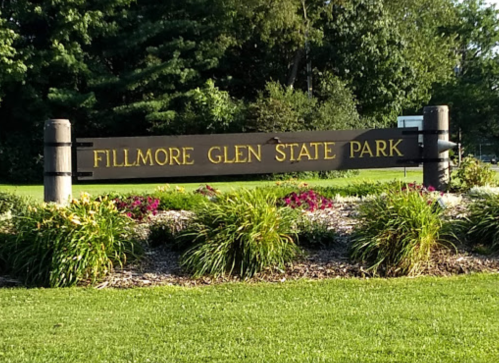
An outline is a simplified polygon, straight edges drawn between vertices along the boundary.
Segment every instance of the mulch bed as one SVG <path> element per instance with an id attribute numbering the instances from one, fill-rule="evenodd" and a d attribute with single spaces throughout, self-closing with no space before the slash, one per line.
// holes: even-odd
<path id="1" fill-rule="evenodd" d="M 302 279 L 361 278 L 369 278 L 373 276 L 363 264 L 351 262 L 348 256 L 350 235 L 356 222 L 355 216 L 359 198 L 342 198 L 334 202 L 334 208 L 309 214 L 310 219 L 320 219 L 326 221 L 337 233 L 339 237 L 332 248 L 317 250 L 306 250 L 303 257 L 283 270 L 277 269 L 269 269 L 249 279 L 242 279 L 237 276 L 207 277 L 195 279 L 183 272 L 178 263 L 179 255 L 164 247 L 146 250 L 146 256 L 140 265 L 127 267 L 126 269 L 114 272 L 102 283 L 98 287 L 112 287 L 125 288 L 139 286 L 173 285 L 190 286 L 199 286 L 229 282 L 243 281 L 248 282 L 281 282 Z M 434 253 L 432 259 L 422 275 L 443 276 L 483 272 L 499 273 L 499 256 L 485 256 L 473 253 L 462 246 L 457 251 L 444 249 Z M 445 201 L 450 205 L 447 212 L 447 218 L 462 218 L 466 212 L 465 204 L 469 201 L 460 198 Z M 190 216 L 188 212 L 169 211 L 159 215 L 155 218 L 172 219 L 180 225 Z"/>
<path id="2" fill-rule="evenodd" d="M 155 248 L 146 247 L 144 257 L 140 263 L 116 270 L 97 286 L 97 288 L 124 288 L 167 285 L 192 286 L 199 286 L 241 281 L 253 283 L 262 281 L 278 283 L 291 280 L 308 279 L 312 280 L 342 278 L 369 278 L 373 276 L 363 264 L 351 262 L 348 257 L 349 238 L 356 222 L 355 215 L 359 198 L 343 198 L 334 202 L 334 208 L 309 214 L 310 219 L 320 219 L 326 221 L 330 228 L 334 228 L 338 236 L 332 248 L 317 250 L 307 250 L 299 260 L 283 269 L 269 269 L 249 279 L 242 279 L 237 276 L 205 277 L 194 279 L 183 271 L 179 265 L 179 255 L 163 246 Z M 444 249 L 434 253 L 432 259 L 424 271 L 422 275 L 439 276 L 447 276 L 482 272 L 499 273 L 499 256 L 485 256 L 474 253 L 459 245 L 458 251 Z M 450 201 L 451 206 L 447 213 L 447 218 L 461 218 L 466 212 L 467 201 L 460 197 Z M 170 219 L 181 226 L 190 217 L 190 212 L 182 211 L 169 211 L 158 214 L 152 221 L 159 219 Z M 0 286 L 15 286 L 20 284 L 14 279 L 0 276 Z M 142 224 L 139 228 L 139 233 L 146 240 L 148 231 L 148 224 Z"/>

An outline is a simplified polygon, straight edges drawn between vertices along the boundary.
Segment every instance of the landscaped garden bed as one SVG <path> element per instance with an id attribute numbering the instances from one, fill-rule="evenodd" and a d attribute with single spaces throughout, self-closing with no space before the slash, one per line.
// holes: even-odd
<path id="1" fill-rule="evenodd" d="M 144 259 L 138 264 L 114 271 L 97 287 L 125 287 L 167 285 L 195 286 L 242 280 L 249 282 L 281 282 L 299 279 L 355 278 L 373 278 L 373 274 L 364 263 L 352 261 L 350 257 L 351 236 L 353 229 L 357 222 L 357 209 L 363 198 L 355 197 L 337 197 L 332 208 L 304 214 L 311 219 L 325 222 L 331 230 L 336 232 L 334 243 L 330 246 L 324 246 L 314 249 L 306 248 L 303 255 L 284 269 L 270 268 L 250 278 L 242 279 L 238 276 L 206 276 L 195 278 L 183 271 L 179 263 L 180 253 L 166 246 L 146 247 Z M 479 272 L 499 273 L 499 256 L 495 254 L 481 254 L 473 251 L 471 247 L 461 244 L 454 249 L 444 249 L 434 252 L 427 266 L 420 274 L 435 276 L 446 276 Z M 152 223 L 172 223 L 178 226 L 184 226 L 193 213 L 185 211 L 168 211 L 159 213 L 147 223 L 141 225 L 142 233 L 147 233 L 147 227 Z M 466 206 L 472 202 L 470 198 L 449 194 L 443 198 L 448 204 L 446 215 L 450 218 L 462 219 L 466 214 Z"/>
<path id="2" fill-rule="evenodd" d="M 480 165 L 467 174 L 460 170 L 457 192 L 441 193 L 414 183 L 389 182 L 385 183 L 361 183 L 343 188 L 327 187 L 313 187 L 294 181 L 277 182 L 275 186 L 248 190 L 243 188 L 223 193 L 207 185 L 188 193 L 181 188 L 164 186 L 146 194 L 111 194 L 94 196 L 84 193 L 65 207 L 36 203 L 8 193 L 0 194 L 0 277 L 0 285 L 16 285 L 57 287 L 70 286 L 123 287 L 162 285 L 199 285 L 233 281 L 263 281 L 282 282 L 287 280 L 359 277 L 363 278 L 432 275 L 437 276 L 478 272 L 499 272 L 499 194 L 497 188 L 473 186 L 490 181 L 490 172 Z"/>

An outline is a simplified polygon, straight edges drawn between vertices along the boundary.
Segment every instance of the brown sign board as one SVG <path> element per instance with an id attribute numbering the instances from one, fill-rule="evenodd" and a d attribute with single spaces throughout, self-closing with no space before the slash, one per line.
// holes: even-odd
<path id="1" fill-rule="evenodd" d="M 77 138 L 77 171 L 79 180 L 153 178 L 188 176 L 251 174 L 303 171 L 319 171 L 349 169 L 382 168 L 401 166 L 416 166 L 420 157 L 417 128 L 295 132 L 291 133 L 257 133 L 136 137 L 104 138 Z"/>

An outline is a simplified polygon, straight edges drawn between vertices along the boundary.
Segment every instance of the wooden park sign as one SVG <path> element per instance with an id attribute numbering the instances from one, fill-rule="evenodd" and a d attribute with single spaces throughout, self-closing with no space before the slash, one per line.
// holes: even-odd
<path id="1" fill-rule="evenodd" d="M 76 140 L 77 162 L 76 175 L 79 180 L 158 178 L 188 176 L 245 174 L 305 171 L 314 171 L 415 166 L 423 163 L 423 185 L 433 186 L 438 190 L 445 190 L 449 180 L 449 168 L 448 149 L 454 144 L 449 141 L 448 106 L 429 106 L 424 108 L 423 128 L 405 128 L 343 131 L 323 131 L 287 133 L 262 133 L 106 138 L 82 138 Z M 44 189 L 46 202 L 67 203 L 71 195 L 73 173 L 71 153 L 72 148 L 71 125 L 67 119 L 46 120 L 44 128 Z M 418 142 L 419 134 L 423 134 L 423 148 Z"/>
<path id="2" fill-rule="evenodd" d="M 421 155 L 417 128 L 400 128 L 396 129 L 384 129 L 341 131 L 324 131 L 281 133 L 260 133 L 139 137 L 105 138 L 85 138 L 77 139 L 77 174 L 79 180 L 153 178 L 210 175 L 251 174 L 302 171 L 315 171 L 349 169 L 380 168 L 417 165 Z"/>

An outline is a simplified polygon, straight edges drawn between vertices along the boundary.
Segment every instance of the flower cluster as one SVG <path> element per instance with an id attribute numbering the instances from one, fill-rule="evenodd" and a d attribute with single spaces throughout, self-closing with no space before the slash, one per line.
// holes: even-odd
<path id="1" fill-rule="evenodd" d="M 316 193 L 312 190 L 307 190 L 299 193 L 293 192 L 285 196 L 282 200 L 282 204 L 290 207 L 294 209 L 297 208 L 302 208 L 308 211 L 322 210 L 333 207 L 333 202 L 329 199 Z"/>
<path id="2" fill-rule="evenodd" d="M 159 204 L 159 199 L 156 199 L 149 196 L 145 197 L 141 196 L 130 196 L 125 199 L 116 198 L 114 201 L 117 209 L 125 213 L 129 217 L 136 220 L 141 221 L 146 218 L 148 218 L 152 215 L 156 215 Z"/>
<path id="3" fill-rule="evenodd" d="M 420 193 L 421 195 L 436 191 L 436 189 L 432 186 L 425 187 L 424 185 L 415 183 L 410 183 L 406 186 L 402 187 L 401 191 L 415 191 Z"/>
<path id="4" fill-rule="evenodd" d="M 442 191 L 438 193 L 434 187 L 432 186 L 425 187 L 424 185 L 415 183 L 410 183 L 403 187 L 401 189 L 402 192 L 416 192 L 422 197 L 426 199 L 427 199 L 427 203 L 430 205 L 434 203 L 438 194 L 440 197 L 444 195 Z"/>
<path id="5" fill-rule="evenodd" d="M 203 195 L 209 198 L 215 198 L 219 193 L 220 195 L 220 191 L 214 188 L 209 185 L 205 185 L 198 188 L 195 192 L 196 193 Z"/>

